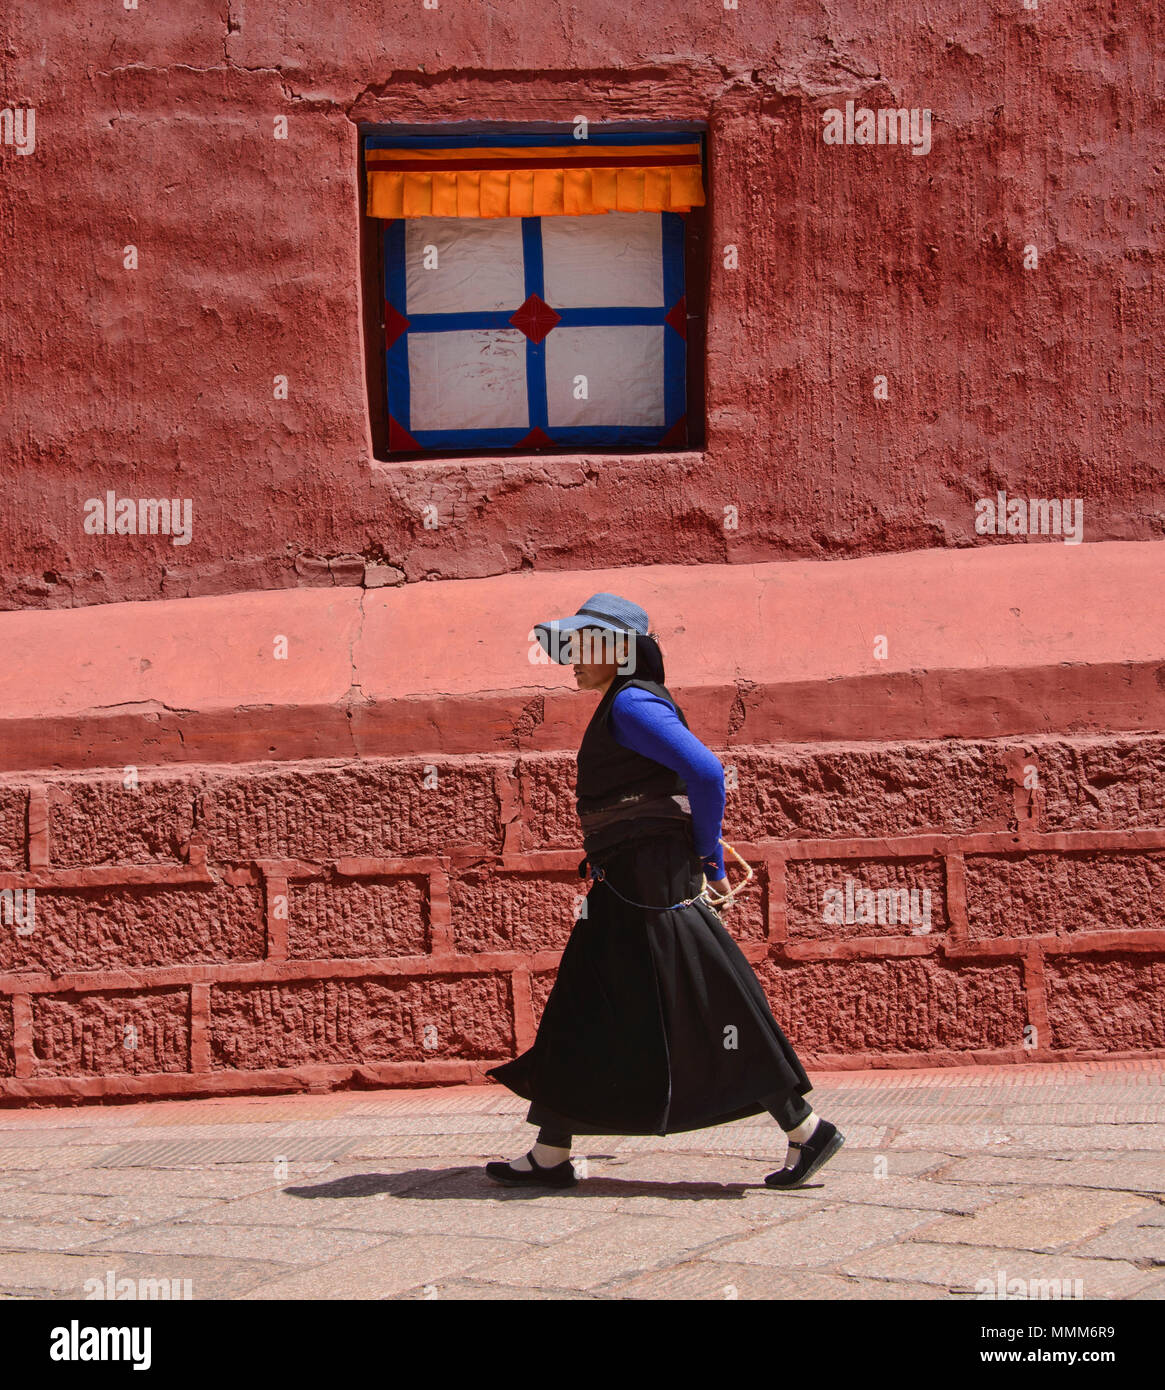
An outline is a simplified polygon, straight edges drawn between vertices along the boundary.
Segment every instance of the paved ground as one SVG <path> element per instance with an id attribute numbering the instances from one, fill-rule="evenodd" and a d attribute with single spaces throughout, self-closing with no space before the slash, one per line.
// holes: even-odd
<path id="1" fill-rule="evenodd" d="M 0 1111 L 0 1298 L 60 1299 L 93 1296 L 85 1281 L 187 1280 L 194 1299 L 971 1299 L 986 1281 L 1015 1297 L 1077 1292 L 1086 1299 L 1155 1300 L 1165 1295 L 1165 1059 L 1155 1061 L 813 1075 L 813 1107 L 840 1126 L 848 1142 L 805 1189 L 783 1193 L 764 1188 L 762 1176 L 785 1162 L 784 1136 L 768 1117 L 670 1137 L 579 1137 L 587 1177 L 565 1193 L 499 1188 L 481 1171 L 485 1160 L 518 1156 L 533 1142 L 523 1100 L 496 1086 Z"/>

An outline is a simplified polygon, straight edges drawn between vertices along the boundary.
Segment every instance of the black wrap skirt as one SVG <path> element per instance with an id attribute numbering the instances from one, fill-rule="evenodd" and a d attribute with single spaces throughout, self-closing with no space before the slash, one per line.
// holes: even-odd
<path id="1" fill-rule="evenodd" d="M 703 873 L 688 821 L 649 824 L 590 862 L 606 870 L 606 882 L 594 882 L 568 940 L 532 1046 L 516 1058 L 486 1072 L 532 1103 L 527 1118 L 533 1123 L 576 1134 L 666 1134 L 703 1128 L 751 1116 L 805 1094 L 813 1088 L 794 1050 L 772 1014 L 753 969 L 715 911 L 700 900 L 680 909 L 667 906 L 699 892 Z"/>

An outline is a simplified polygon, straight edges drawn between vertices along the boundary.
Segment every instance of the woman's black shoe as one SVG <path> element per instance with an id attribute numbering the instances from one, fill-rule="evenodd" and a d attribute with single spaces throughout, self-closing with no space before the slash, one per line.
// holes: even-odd
<path id="1" fill-rule="evenodd" d="M 539 1185 L 560 1188 L 576 1185 L 578 1180 L 569 1157 L 559 1164 L 549 1167 L 543 1167 L 538 1164 L 531 1150 L 526 1156 L 532 1165 L 529 1171 L 514 1169 L 509 1162 L 493 1161 L 485 1164 L 485 1172 L 494 1180 L 510 1185 Z"/>
<path id="2" fill-rule="evenodd" d="M 828 1121 L 821 1119 L 809 1139 L 801 1143 L 788 1141 L 790 1148 L 799 1150 L 798 1161 L 793 1168 L 770 1173 L 764 1180 L 766 1185 L 783 1189 L 800 1187 L 844 1144 L 844 1136 Z"/>

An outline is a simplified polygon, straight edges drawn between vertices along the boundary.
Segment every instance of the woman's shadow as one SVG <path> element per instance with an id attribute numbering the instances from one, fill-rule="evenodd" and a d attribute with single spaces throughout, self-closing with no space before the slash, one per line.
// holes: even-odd
<path id="1" fill-rule="evenodd" d="M 584 1199 L 588 1196 L 653 1196 L 679 1200 L 739 1200 L 755 1190 L 773 1191 L 758 1178 L 757 1182 L 667 1181 L 599 1175 L 592 1170 L 572 1188 L 508 1187 L 490 1179 L 479 1165 L 453 1168 L 431 1169 L 418 1168 L 396 1173 L 373 1172 L 344 1176 L 326 1182 L 282 1188 L 286 1195 L 312 1200 L 343 1199 L 389 1196 L 430 1200 L 494 1197 L 503 1201 L 518 1198 L 565 1196 Z M 821 1184 L 805 1184 L 798 1192 L 806 1192 Z"/>

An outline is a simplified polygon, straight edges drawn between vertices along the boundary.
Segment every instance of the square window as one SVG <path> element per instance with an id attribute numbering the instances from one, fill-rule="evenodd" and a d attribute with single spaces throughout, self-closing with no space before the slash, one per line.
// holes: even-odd
<path id="1" fill-rule="evenodd" d="M 506 450 L 685 448 L 699 438 L 702 388 L 691 390 L 698 362 L 690 361 L 689 266 L 694 263 L 692 220 L 703 226 L 702 137 L 694 131 L 592 131 L 584 143 L 567 133 L 483 132 L 455 135 L 435 128 L 428 134 L 368 133 L 364 141 L 369 223 L 377 229 L 380 362 L 369 374 L 383 407 L 372 415 L 379 457 Z"/>

